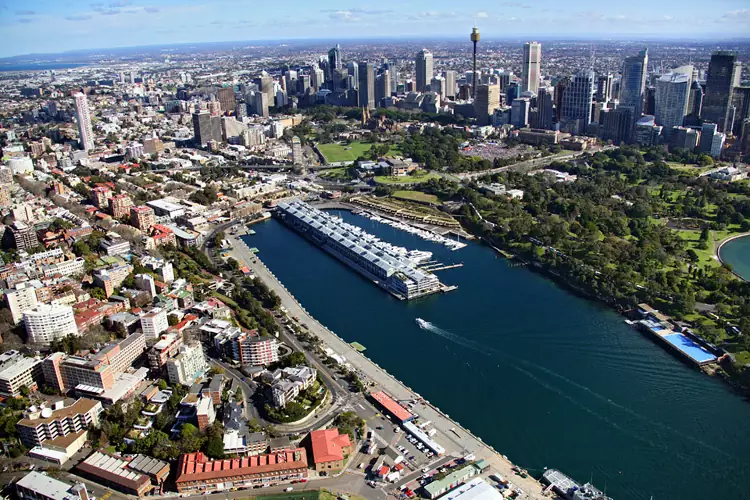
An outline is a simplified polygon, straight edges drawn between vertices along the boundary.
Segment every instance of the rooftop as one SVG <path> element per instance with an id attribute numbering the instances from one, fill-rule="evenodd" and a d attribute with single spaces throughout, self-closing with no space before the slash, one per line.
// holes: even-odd
<path id="1" fill-rule="evenodd" d="M 383 391 L 370 393 L 370 396 L 381 405 L 385 408 L 397 418 L 403 422 L 414 418 L 414 415 L 412 414 Z"/>
<path id="2" fill-rule="evenodd" d="M 252 474 L 258 474 L 297 468 L 307 468 L 307 461 L 304 449 L 299 448 L 281 451 L 277 453 L 232 459 L 216 460 L 211 460 L 201 452 L 186 454 L 179 457 L 176 483 L 212 480 Z"/>
<path id="3" fill-rule="evenodd" d="M 317 464 L 321 463 L 344 460 L 344 452 L 343 448 L 351 446 L 351 442 L 348 434 L 340 434 L 337 428 L 312 431 L 310 434 L 313 462 Z"/>
<path id="4" fill-rule="evenodd" d="M 128 469 L 128 461 L 118 456 L 111 455 L 96 451 L 77 466 L 78 469 L 94 476 L 100 477 L 107 480 L 130 489 L 137 489 L 145 483 L 149 483 L 150 479 L 146 476 L 142 474 Z"/>
<path id="5" fill-rule="evenodd" d="M 52 422 L 76 415 L 88 413 L 98 405 L 101 407 L 101 402 L 85 398 L 79 398 L 76 402 L 69 406 L 55 411 L 50 410 L 51 416 L 44 418 L 40 416 L 45 413 L 43 411 L 38 418 L 25 418 L 19 421 L 17 425 L 29 427 L 36 427 L 43 424 L 47 424 Z"/>
<path id="6" fill-rule="evenodd" d="M 19 480 L 16 484 L 20 486 L 39 493 L 50 499 L 56 500 L 79 499 L 78 494 L 71 492 L 73 486 L 36 471 L 32 471 Z"/>

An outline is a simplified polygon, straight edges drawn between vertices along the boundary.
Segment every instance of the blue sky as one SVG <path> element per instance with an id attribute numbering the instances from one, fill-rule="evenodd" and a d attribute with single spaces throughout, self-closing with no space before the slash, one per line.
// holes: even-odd
<path id="1" fill-rule="evenodd" d="M 641 36 L 681 37 L 688 39 L 715 37 L 750 37 L 750 5 L 747 0 L 635 0 L 612 2 L 588 0 L 571 1 L 549 0 L 478 0 L 472 3 L 442 0 L 416 1 L 382 0 L 371 2 L 356 0 L 311 1 L 291 0 L 276 2 L 256 0 L 98 0 L 94 2 L 75 0 L 0 0 L 0 57 L 22 54 L 82 49 L 175 43 L 246 40 L 277 40 L 306 38 L 423 37 L 450 37 L 467 35 L 474 22 L 485 37 L 573 38 Z"/>

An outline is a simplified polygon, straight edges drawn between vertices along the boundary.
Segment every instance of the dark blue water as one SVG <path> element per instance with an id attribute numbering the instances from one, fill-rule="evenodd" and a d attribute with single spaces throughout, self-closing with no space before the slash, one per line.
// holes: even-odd
<path id="1" fill-rule="evenodd" d="M 731 265 L 733 270 L 741 277 L 746 280 L 750 280 L 750 237 L 746 236 L 733 239 L 720 247 L 720 255 L 723 262 Z"/>
<path id="2" fill-rule="evenodd" d="M 259 257 L 317 319 L 348 341 L 359 341 L 367 347 L 367 355 L 509 458 L 538 475 L 545 466 L 559 468 L 583 482 L 590 479 L 617 499 L 750 499 L 750 405 L 717 381 L 684 364 L 645 336 L 629 327 L 611 310 L 572 295 L 525 268 L 511 268 L 490 249 L 475 243 L 457 252 L 345 211 L 339 215 L 388 241 L 412 249 L 431 250 L 441 262 L 463 262 L 465 267 L 437 273 L 443 283 L 459 285 L 458 291 L 409 302 L 400 302 L 275 220 L 253 226 L 258 234 L 245 237 L 250 247 L 259 247 Z M 434 329 L 422 330 L 415 323 L 417 316 L 432 322 Z"/>
<path id="3" fill-rule="evenodd" d="M 51 70 L 70 69 L 85 66 L 89 63 L 75 63 L 61 62 L 57 63 L 53 62 L 41 62 L 37 63 L 22 63 L 0 64 L 0 72 L 23 71 L 34 71 Z"/>

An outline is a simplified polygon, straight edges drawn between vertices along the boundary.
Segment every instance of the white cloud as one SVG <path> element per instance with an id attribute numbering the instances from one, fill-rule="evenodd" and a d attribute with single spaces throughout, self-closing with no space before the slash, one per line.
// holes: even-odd
<path id="1" fill-rule="evenodd" d="M 474 17 L 478 19 L 486 19 L 490 17 L 488 13 L 483 11 L 479 11 L 474 14 Z"/>

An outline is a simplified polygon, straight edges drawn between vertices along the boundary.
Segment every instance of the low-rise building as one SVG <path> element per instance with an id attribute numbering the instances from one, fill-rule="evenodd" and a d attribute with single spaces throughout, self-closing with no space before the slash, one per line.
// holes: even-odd
<path id="1" fill-rule="evenodd" d="M 296 398 L 300 393 L 313 385 L 317 376 L 317 370 L 313 368 L 305 366 L 297 366 L 295 367 L 289 367 L 273 372 L 267 372 L 263 375 L 265 380 L 272 380 L 271 387 L 272 400 L 275 407 L 284 407 L 288 403 Z"/>
<path id="2" fill-rule="evenodd" d="M 81 483 L 76 483 L 72 485 L 65 483 L 40 472 L 31 471 L 15 483 L 15 490 L 20 500 L 90 500 L 85 484 Z"/>
<path id="3" fill-rule="evenodd" d="M 340 434 L 337 428 L 318 430 L 310 432 L 310 441 L 311 453 L 314 469 L 319 472 L 324 471 L 337 471 L 342 469 L 345 464 L 345 458 L 352 452 L 352 444 L 348 434 Z"/>
<path id="4" fill-rule="evenodd" d="M 213 461 L 200 452 L 181 455 L 178 461 L 176 483 L 178 492 L 193 494 L 217 491 L 234 488 L 248 488 L 258 486 L 269 486 L 288 483 L 308 478 L 308 465 L 305 450 L 300 447 L 271 454 Z"/>
<path id="5" fill-rule="evenodd" d="M 131 249 L 130 244 L 128 241 L 120 237 L 112 235 L 109 235 L 103 239 L 100 244 L 101 248 L 105 251 L 108 256 L 112 256 L 125 255 L 129 254 Z"/>
<path id="6" fill-rule="evenodd" d="M 128 467 L 131 462 L 121 457 L 96 451 L 75 467 L 78 474 L 94 481 L 107 487 L 129 495 L 140 496 L 146 495 L 153 487 L 149 476 L 132 470 Z"/>

